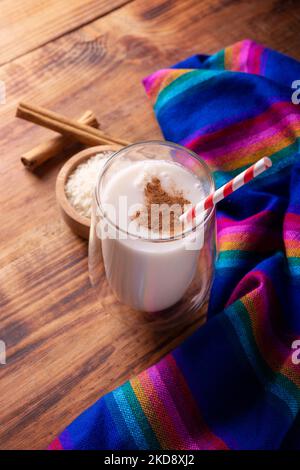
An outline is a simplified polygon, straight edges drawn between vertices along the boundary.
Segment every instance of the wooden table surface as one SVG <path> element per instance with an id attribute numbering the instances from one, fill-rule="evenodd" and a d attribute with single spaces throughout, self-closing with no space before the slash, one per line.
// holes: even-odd
<path id="1" fill-rule="evenodd" d="M 242 38 L 251 38 L 300 59 L 300 2 L 273 0 L 202 0 L 0 0 L 0 78 L 6 85 L 6 104 L 0 104 L 1 177 L 0 186 L 1 225 L 0 238 L 0 340 L 5 341 L 7 349 L 7 365 L 0 365 L 0 449 L 42 449 L 74 418 L 99 397 L 157 360 L 178 343 L 198 325 L 193 325 L 186 331 L 155 334 L 146 327 L 128 327 L 101 307 L 89 283 L 87 269 L 87 244 L 71 233 L 61 219 L 56 205 L 54 189 L 56 176 L 67 155 L 60 155 L 31 175 L 20 164 L 19 155 L 52 134 L 14 117 L 16 105 L 22 99 L 42 105 L 72 117 L 79 116 L 85 109 L 93 109 L 107 132 L 132 141 L 161 137 L 149 102 L 140 83 L 142 78 L 153 71 L 198 52 L 211 53 Z"/>

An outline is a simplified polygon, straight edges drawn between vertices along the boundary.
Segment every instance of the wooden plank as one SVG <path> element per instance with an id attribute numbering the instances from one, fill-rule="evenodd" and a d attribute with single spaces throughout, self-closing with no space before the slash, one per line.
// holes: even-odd
<path id="1" fill-rule="evenodd" d="M 0 65 L 10 61 L 60 36 L 94 20 L 127 3 L 130 0 L 73 0 L 69 1 L 53 0 L 1 0 L 0 29 Z"/>
<path id="2" fill-rule="evenodd" d="M 0 105 L 1 174 L 0 179 L 1 230 L 0 241 L 0 336 L 7 344 L 7 365 L 0 367 L 0 448 L 43 448 L 71 420 L 101 395 L 152 363 L 181 341 L 196 325 L 181 334 L 172 330 L 167 334 L 156 334 L 144 325 L 134 327 L 108 315 L 100 305 L 89 285 L 87 273 L 87 245 L 75 237 L 64 225 L 57 210 L 54 192 L 55 178 L 65 156 L 60 156 L 33 175 L 22 169 L 19 160 L 19 154 L 50 134 L 14 118 L 16 104 L 21 99 L 32 101 L 72 116 L 77 116 L 85 109 L 92 108 L 98 116 L 103 128 L 112 134 L 131 140 L 161 137 L 151 108 L 140 83 L 142 76 L 197 52 L 210 53 L 244 37 L 255 37 L 259 41 L 300 58 L 299 45 L 299 5 L 287 2 L 279 10 L 277 2 L 271 0 L 231 2 L 219 0 L 151 1 L 139 0 L 0 68 L 0 79 L 5 81 L 7 89 L 7 105 Z"/>

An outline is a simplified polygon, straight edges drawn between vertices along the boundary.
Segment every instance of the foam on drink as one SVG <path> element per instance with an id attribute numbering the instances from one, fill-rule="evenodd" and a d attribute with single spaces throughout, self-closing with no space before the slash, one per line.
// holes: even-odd
<path id="1" fill-rule="evenodd" d="M 160 311 L 173 305 L 184 295 L 195 275 L 197 260 L 201 246 L 201 236 L 193 249 L 187 249 L 187 245 L 195 235 L 195 231 L 187 237 L 177 237 L 183 229 L 178 217 L 184 210 L 186 204 L 195 204 L 205 195 L 199 180 L 193 173 L 178 163 L 166 160 L 146 160 L 133 162 L 128 165 L 121 166 L 109 179 L 101 196 L 102 204 L 112 206 L 115 211 L 116 220 L 114 222 L 127 237 L 117 237 L 110 233 L 102 239 L 103 259 L 107 278 L 112 288 L 120 300 L 136 309 L 151 312 Z M 160 206 L 163 201 L 165 208 L 156 212 L 158 219 L 153 218 L 150 211 L 152 204 Z M 171 213 L 166 209 L 176 203 L 178 210 Z M 122 207 L 126 197 L 127 211 Z M 113 229 L 109 226 L 108 231 Z"/>

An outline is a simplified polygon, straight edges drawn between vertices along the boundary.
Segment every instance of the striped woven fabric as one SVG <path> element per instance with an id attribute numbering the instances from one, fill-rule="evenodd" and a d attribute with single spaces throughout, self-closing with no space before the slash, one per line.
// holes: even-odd
<path id="1" fill-rule="evenodd" d="M 300 78 L 300 63 L 290 58 L 246 39 L 212 56 L 194 56 L 173 67 L 156 72 L 144 81 L 146 90 L 152 101 L 157 118 L 166 139 L 183 144 L 201 155 L 213 170 L 217 186 L 224 184 L 236 174 L 263 156 L 269 156 L 274 164 L 267 175 L 260 176 L 218 204 L 218 254 L 207 323 L 172 353 L 155 365 L 104 397 L 79 417 L 49 446 L 53 449 L 300 449 L 300 343 L 294 342 L 300 339 L 300 166 L 299 162 L 300 106 L 292 103 L 292 82 Z"/>

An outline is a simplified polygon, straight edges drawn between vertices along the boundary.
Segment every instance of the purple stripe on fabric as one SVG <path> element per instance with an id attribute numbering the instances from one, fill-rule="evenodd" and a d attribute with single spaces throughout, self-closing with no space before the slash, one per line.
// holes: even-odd
<path id="1" fill-rule="evenodd" d="M 298 111 L 292 103 L 285 101 L 283 101 L 277 97 L 269 97 L 268 103 L 262 111 L 253 111 L 252 115 L 247 116 L 243 119 L 239 116 L 237 120 L 229 124 L 227 121 L 223 120 L 210 124 L 199 129 L 190 134 L 184 139 L 180 140 L 182 144 L 190 148 L 194 148 L 198 141 L 201 137 L 207 139 L 208 143 L 211 138 L 215 141 L 220 134 L 222 137 L 222 143 L 227 141 L 232 141 L 232 132 L 228 133 L 229 130 L 233 130 L 239 134 L 243 135 L 245 131 L 245 126 L 248 125 L 248 130 L 251 134 L 251 127 L 254 120 L 265 120 L 265 113 L 270 113 L 273 118 L 275 114 L 281 113 L 281 108 L 289 107 L 293 112 Z M 251 122 L 251 126 L 247 124 Z"/>
<path id="2" fill-rule="evenodd" d="M 269 226 L 263 227 L 254 227 L 248 224 L 240 225 L 235 225 L 228 227 L 221 227 L 218 231 L 218 235 L 222 237 L 231 234 L 249 233 L 258 234 L 262 234 L 269 230 Z"/>
<path id="3" fill-rule="evenodd" d="M 262 210 L 262 211 L 247 218 L 240 221 L 233 219 L 220 215 L 218 217 L 218 226 L 221 228 L 236 226 L 236 228 L 239 224 L 244 225 L 246 223 L 250 225 L 253 224 L 263 224 L 267 223 L 266 219 L 273 217 L 277 214 L 276 213 L 272 211 L 268 210 Z"/>
<path id="4" fill-rule="evenodd" d="M 59 437 L 60 441 L 62 445 L 65 450 L 71 450 L 74 448 L 72 440 L 69 432 L 68 429 L 65 429 L 61 434 Z"/>
<path id="5" fill-rule="evenodd" d="M 262 53 L 261 59 L 260 74 L 261 76 L 265 76 L 266 74 L 266 69 L 268 57 L 268 53 L 266 49 L 264 49 Z"/>
<path id="6" fill-rule="evenodd" d="M 227 445 L 218 437 L 212 431 L 204 420 L 191 392 L 189 389 L 184 377 L 180 373 L 180 377 L 174 373 L 174 367 L 170 367 L 170 363 L 176 362 L 168 356 L 166 360 L 160 361 L 157 367 L 161 377 L 163 377 L 164 382 L 168 384 L 169 392 L 176 404 L 177 409 L 180 414 L 182 419 L 185 424 L 189 434 L 192 438 L 195 445 L 195 449 L 216 450 L 223 450 L 227 449 Z"/>
<path id="7" fill-rule="evenodd" d="M 277 298 L 276 292 L 274 288 L 273 283 L 269 276 L 263 271 L 257 269 L 246 274 L 240 281 L 232 293 L 225 307 L 227 307 L 239 299 L 243 300 L 243 297 L 251 297 L 251 305 L 255 308 L 256 314 L 254 323 L 252 318 L 252 328 L 261 339 L 260 342 L 264 342 L 270 346 L 270 355 L 277 356 L 279 365 L 283 363 L 287 360 L 291 353 L 291 343 L 289 338 L 281 337 L 282 330 L 282 323 L 284 320 L 281 315 L 280 303 Z M 271 308 L 272 315 L 269 314 Z M 273 350 L 270 345 L 274 346 Z"/>
<path id="8" fill-rule="evenodd" d="M 177 410 L 176 406 L 165 385 L 160 376 L 158 368 L 154 366 L 149 369 L 149 376 L 150 376 L 157 393 L 165 408 L 167 413 L 171 418 L 177 433 L 181 436 L 181 439 L 184 443 L 187 449 L 197 449 L 197 447 L 189 435 L 183 422 Z"/>
<path id="9" fill-rule="evenodd" d="M 193 140 L 193 144 L 187 142 L 187 146 L 200 153 L 210 159 L 214 159 L 225 154 L 243 149 L 256 144 L 257 140 L 270 139 L 277 134 L 286 133 L 288 128 L 292 126 L 300 129 L 300 108 L 297 113 L 295 107 L 291 107 L 289 103 L 281 103 L 275 105 L 263 114 L 252 119 L 248 123 L 244 123 L 245 126 L 249 125 L 252 130 L 248 132 L 247 137 L 245 137 L 245 127 L 237 124 L 227 128 L 227 135 L 220 131 L 218 134 L 199 137 Z M 290 135 L 293 140 L 298 136 L 294 129 L 294 133 Z M 273 117 L 276 116 L 276 121 Z"/>
<path id="10" fill-rule="evenodd" d="M 229 153 L 240 151 L 242 149 L 245 153 L 248 147 L 259 144 L 265 145 L 264 140 L 268 140 L 269 145 L 275 145 L 277 139 L 281 137 L 286 138 L 286 133 L 289 126 L 294 126 L 298 124 L 300 125 L 300 115 L 293 114 L 283 117 L 281 121 L 270 127 L 270 123 L 266 121 L 256 128 L 256 135 L 250 136 L 248 135 L 240 140 L 231 142 L 226 146 L 220 147 L 216 149 L 211 149 L 207 151 L 201 149 L 201 142 L 199 142 L 199 150 L 203 156 L 204 156 L 208 159 L 215 159 Z M 296 134 L 290 136 L 294 140 L 299 136 Z M 222 159 L 223 163 L 231 158 L 230 154 L 227 159 Z"/>
<path id="11" fill-rule="evenodd" d="M 164 81 L 165 77 L 166 77 L 170 74 L 170 70 L 168 69 L 162 69 L 158 71 L 143 79 L 143 84 L 146 92 L 149 98 L 153 101 L 155 101 Z"/>

